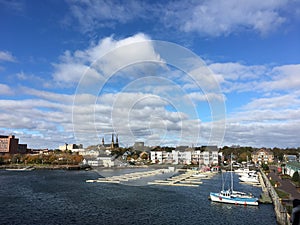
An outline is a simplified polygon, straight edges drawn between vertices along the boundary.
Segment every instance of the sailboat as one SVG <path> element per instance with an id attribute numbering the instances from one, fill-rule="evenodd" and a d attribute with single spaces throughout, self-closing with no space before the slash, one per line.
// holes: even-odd
<path id="1" fill-rule="evenodd" d="M 223 187 L 221 191 L 219 192 L 210 192 L 210 197 L 211 201 L 223 203 L 226 203 L 240 205 L 253 205 L 257 206 L 258 204 L 258 198 L 254 197 L 251 193 L 249 194 L 248 194 L 244 192 L 236 191 L 233 188 L 233 181 L 232 162 L 231 164 L 231 187 L 227 190 L 224 189 L 224 181 L 223 183 Z"/>

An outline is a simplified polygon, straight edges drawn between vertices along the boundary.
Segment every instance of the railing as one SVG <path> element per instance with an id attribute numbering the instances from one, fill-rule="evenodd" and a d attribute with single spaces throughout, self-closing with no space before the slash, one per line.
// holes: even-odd
<path id="1" fill-rule="evenodd" d="M 281 200 L 278 195 L 274 188 L 271 184 L 269 180 L 265 174 L 261 169 L 260 171 L 261 173 L 266 187 L 272 199 L 274 207 L 276 217 L 277 221 L 280 225 L 291 225 L 291 224 L 289 220 L 289 216 L 288 216 L 286 208 L 283 206 Z"/>

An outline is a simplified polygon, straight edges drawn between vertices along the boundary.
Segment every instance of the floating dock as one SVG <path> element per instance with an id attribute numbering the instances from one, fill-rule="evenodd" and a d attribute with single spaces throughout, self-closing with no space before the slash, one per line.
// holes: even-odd
<path id="1" fill-rule="evenodd" d="M 188 172 L 183 173 L 173 177 L 168 178 L 164 180 L 156 180 L 147 182 L 147 184 L 152 185 L 161 185 L 176 186 L 180 186 L 197 187 L 202 183 L 201 179 L 208 179 L 215 174 L 210 172 L 208 173 L 201 173 L 192 172 L 188 171 Z M 86 180 L 87 183 L 95 183 L 93 182 L 102 183 L 121 183 L 126 184 L 126 181 L 127 182 L 148 177 L 153 177 L 157 175 L 165 174 L 170 173 L 174 173 L 175 171 L 173 167 L 171 167 L 167 169 L 161 169 L 143 172 L 137 172 L 126 174 L 121 175 L 102 178 L 99 178 L 95 180 Z"/>
<path id="2" fill-rule="evenodd" d="M 91 183 L 95 182 L 102 183 L 119 183 L 131 181 L 147 177 L 149 177 L 166 173 L 169 173 L 174 172 L 174 169 L 170 168 L 168 169 L 162 169 L 149 171 L 143 172 L 137 172 L 126 174 L 115 176 L 107 177 L 103 178 L 99 178 L 95 180 L 86 180 L 87 183 Z"/>
<path id="3" fill-rule="evenodd" d="M 167 179 L 165 180 L 156 180 L 153 182 L 148 182 L 148 184 L 152 185 L 179 186 L 197 187 L 202 183 L 201 179 L 209 178 L 215 173 L 203 173 L 201 177 L 200 174 L 193 172 L 189 172 L 191 171 L 184 173 Z"/>

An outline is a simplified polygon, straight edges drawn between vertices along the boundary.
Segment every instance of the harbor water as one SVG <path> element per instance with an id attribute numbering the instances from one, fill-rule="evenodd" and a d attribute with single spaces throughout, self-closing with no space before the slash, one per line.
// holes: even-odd
<path id="1" fill-rule="evenodd" d="M 85 183 L 86 180 L 99 178 L 99 173 L 94 171 L 37 170 L 25 172 L 10 171 L 0 170 L 0 200 L 1 204 L 0 217 L 0 224 L 126 224 L 190 224 L 201 224 L 205 225 L 214 224 L 225 224 L 232 225 L 236 224 L 267 225 L 277 224 L 272 204 L 262 204 L 258 206 L 249 206 L 231 205 L 211 202 L 208 198 L 210 191 L 217 192 L 222 188 L 222 180 L 230 179 L 227 174 L 217 174 L 210 179 L 202 179 L 203 183 L 196 187 L 158 186 L 150 185 L 140 186 L 104 183 Z M 238 183 L 238 177 L 234 174 L 234 185 L 236 190 L 251 192 L 258 197 L 261 192 L 261 188 Z M 115 175 L 121 171 L 109 170 L 106 174 Z"/>

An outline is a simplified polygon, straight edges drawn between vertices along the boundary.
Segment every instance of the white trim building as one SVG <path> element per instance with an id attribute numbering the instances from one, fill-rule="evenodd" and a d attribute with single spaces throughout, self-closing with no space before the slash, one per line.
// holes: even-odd
<path id="1" fill-rule="evenodd" d="M 218 150 L 217 146 L 209 146 L 207 147 L 203 147 L 204 150 L 196 150 L 193 148 L 189 148 L 177 150 L 172 150 L 172 152 L 160 151 L 151 151 L 150 154 L 150 158 L 152 163 L 165 164 L 163 163 L 176 164 L 185 164 L 189 165 L 193 163 L 195 164 L 206 165 L 206 166 L 213 165 L 218 165 Z"/>

